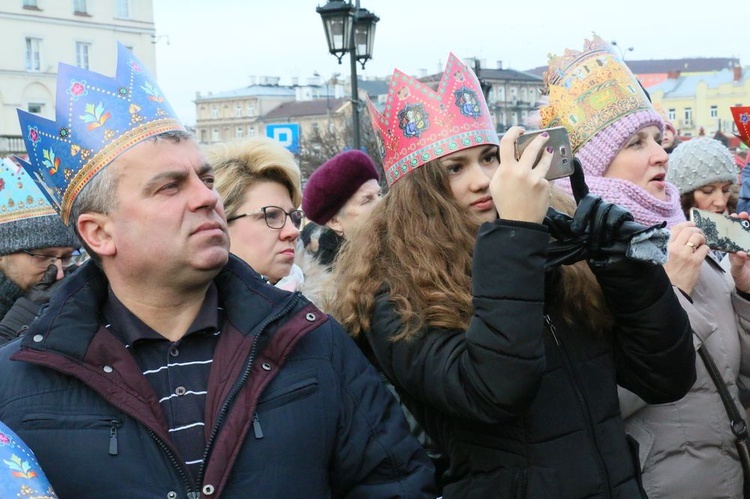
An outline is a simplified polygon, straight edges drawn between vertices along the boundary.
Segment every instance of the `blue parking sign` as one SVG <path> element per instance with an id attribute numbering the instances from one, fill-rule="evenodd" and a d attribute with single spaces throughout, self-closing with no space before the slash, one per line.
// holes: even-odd
<path id="1" fill-rule="evenodd" d="M 299 124 L 295 123 L 285 123 L 283 124 L 270 124 L 266 125 L 266 136 L 277 141 L 288 150 L 294 154 L 299 154 Z"/>

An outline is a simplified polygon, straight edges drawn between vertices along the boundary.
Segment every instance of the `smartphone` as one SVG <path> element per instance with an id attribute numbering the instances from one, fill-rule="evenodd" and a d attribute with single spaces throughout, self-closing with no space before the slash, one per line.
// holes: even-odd
<path id="1" fill-rule="evenodd" d="M 521 155 L 530 142 L 540 134 L 546 131 L 550 135 L 545 147 L 553 147 L 553 156 L 551 164 L 545 178 L 549 180 L 552 180 L 569 176 L 574 172 L 573 158 L 568 133 L 565 127 L 560 126 L 551 128 L 531 131 L 526 131 L 516 139 L 516 158 L 520 158 Z M 543 147 L 536 160 L 538 161 L 544 149 Z"/>
<path id="2" fill-rule="evenodd" d="M 735 253 L 739 251 L 750 253 L 750 220 L 745 220 L 694 208 L 690 209 L 690 218 L 703 232 L 706 238 L 706 244 L 712 249 L 727 252 Z"/>

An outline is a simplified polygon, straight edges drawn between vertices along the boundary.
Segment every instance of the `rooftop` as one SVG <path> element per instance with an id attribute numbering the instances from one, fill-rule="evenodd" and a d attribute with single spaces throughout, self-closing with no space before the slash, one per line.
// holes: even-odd
<path id="1" fill-rule="evenodd" d="M 350 100 L 349 98 L 341 98 L 337 99 L 318 99 L 306 101 L 296 101 L 280 104 L 264 115 L 264 120 L 279 120 L 311 116 L 319 116 L 326 115 L 328 111 L 335 112 L 344 104 Z"/>

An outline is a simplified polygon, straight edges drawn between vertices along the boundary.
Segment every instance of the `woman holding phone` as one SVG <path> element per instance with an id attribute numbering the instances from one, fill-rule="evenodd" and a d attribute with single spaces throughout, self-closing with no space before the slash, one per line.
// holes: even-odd
<path id="1" fill-rule="evenodd" d="M 553 154 L 544 135 L 537 136 L 517 160 L 515 142 L 524 130 L 515 126 L 498 140 L 476 75 L 451 54 L 437 92 L 397 70 L 392 77 L 384 115 L 369 107 L 390 189 L 366 226 L 353 234 L 338 260 L 336 280 L 339 289 L 333 313 L 368 351 L 398 390 L 404 404 L 450 457 L 450 467 L 443 477 L 444 498 L 567 497 L 642 497 L 617 402 L 617 382 L 656 404 L 679 399 L 693 383 L 693 351 L 686 318 L 661 267 L 628 260 L 591 270 L 585 262 L 546 272 L 545 265 L 550 235 L 543 223 L 549 204 L 564 201 L 545 178 Z M 463 106 L 467 100 L 476 100 L 477 106 Z"/>
<path id="2" fill-rule="evenodd" d="M 712 257 L 702 232 L 691 222 L 685 221 L 678 189 L 666 180 L 683 178 L 682 160 L 695 160 L 689 170 L 699 170 L 691 178 L 712 177 L 719 182 L 719 191 L 729 177 L 725 167 L 707 166 L 699 158 L 713 158 L 713 154 L 698 155 L 692 140 L 681 145 L 669 157 L 661 145 L 663 124 L 650 116 L 651 104 L 645 98 L 635 99 L 632 92 L 634 77 L 612 48 L 598 36 L 586 43 L 584 53 L 566 50 L 567 58 L 555 60 L 548 72 L 549 105 L 541 109 L 542 124 L 547 126 L 563 124 L 570 132 L 590 190 L 607 201 L 616 203 L 631 212 L 637 221 L 646 224 L 665 222 L 671 231 L 668 260 L 664 267 L 674 289 L 674 294 L 690 318 L 694 347 L 710 354 L 735 405 L 744 416 L 738 397 L 738 383 L 742 377 L 750 375 L 750 266 L 745 255 L 732 255 L 731 279 Z M 644 399 L 624 384 L 620 391 L 620 403 L 627 433 L 638 440 L 644 487 L 649 498 L 699 497 L 704 498 L 743 498 L 743 473 L 728 415 L 717 387 L 700 355 L 696 355 L 697 380 L 685 397 L 668 404 L 658 404 Z M 584 124 L 567 119 L 573 106 L 580 106 L 583 93 L 592 104 L 612 100 L 615 105 L 604 109 L 590 122 L 604 124 L 593 135 Z M 573 84 L 564 75 L 587 75 Z M 675 160 L 680 168 L 679 172 L 670 171 Z M 680 150 L 694 153 L 681 156 Z"/>

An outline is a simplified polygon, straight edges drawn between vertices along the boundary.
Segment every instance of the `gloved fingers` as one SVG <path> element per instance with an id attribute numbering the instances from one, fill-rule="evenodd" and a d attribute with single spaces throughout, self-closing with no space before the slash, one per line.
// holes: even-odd
<path id="1" fill-rule="evenodd" d="M 36 285 L 41 285 L 45 287 L 45 288 L 53 284 L 57 281 L 58 267 L 54 264 L 50 264 L 44 274 L 41 280 Z"/>
<path id="2" fill-rule="evenodd" d="M 596 210 L 598 206 L 602 201 L 600 197 L 588 194 L 579 200 L 578 206 L 574 214 L 570 227 L 572 233 L 579 235 L 585 232 L 591 217 Z"/>
<path id="3" fill-rule="evenodd" d="M 574 172 L 570 177 L 570 182 L 573 194 L 576 201 L 578 203 L 590 192 L 585 181 L 585 177 L 581 163 L 578 159 L 574 157 L 573 162 L 574 168 Z"/>
<path id="4" fill-rule="evenodd" d="M 558 211 L 555 208 L 549 207 L 543 223 L 549 230 L 551 235 L 556 239 L 561 239 L 566 238 L 572 234 L 570 230 L 570 222 L 572 218 L 566 214 Z"/>

